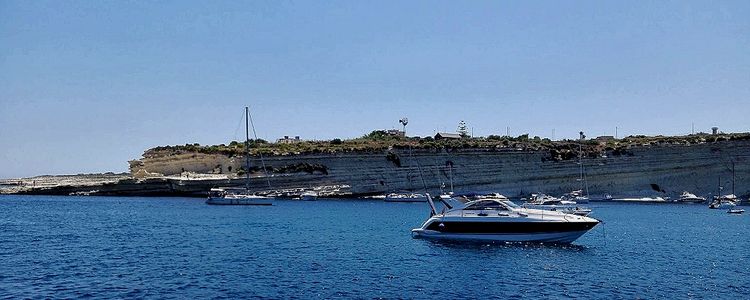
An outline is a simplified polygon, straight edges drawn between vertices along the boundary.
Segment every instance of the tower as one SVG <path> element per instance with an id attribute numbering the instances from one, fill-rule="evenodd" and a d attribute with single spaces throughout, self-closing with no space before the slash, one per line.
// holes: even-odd
<path id="1" fill-rule="evenodd" d="M 463 120 L 461 120 L 458 125 L 457 132 L 463 137 L 469 136 L 468 135 L 468 128 L 466 124 Z"/>
<path id="2" fill-rule="evenodd" d="M 408 123 L 408 119 L 407 117 L 403 117 L 403 118 L 399 120 L 399 124 L 400 122 L 403 126 L 403 133 L 404 137 L 406 136 L 406 132 L 405 128 Z"/>

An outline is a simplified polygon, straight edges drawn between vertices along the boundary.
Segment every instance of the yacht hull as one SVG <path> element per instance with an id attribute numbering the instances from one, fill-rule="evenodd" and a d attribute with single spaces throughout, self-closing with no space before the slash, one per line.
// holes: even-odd
<path id="1" fill-rule="evenodd" d="M 563 232 L 545 233 L 540 232 L 538 233 L 446 233 L 432 230 L 414 229 L 412 232 L 412 237 L 417 238 L 445 240 L 470 241 L 486 241 L 509 242 L 537 242 L 560 243 L 571 243 L 587 232 L 587 230 Z"/>
<path id="2" fill-rule="evenodd" d="M 598 221 L 584 222 L 454 222 L 437 220 L 421 228 L 412 230 L 412 237 L 430 239 L 459 240 L 495 241 L 508 242 L 541 242 L 570 243 L 577 239 L 599 223 Z"/>
<path id="3" fill-rule="evenodd" d="M 230 198 L 218 197 L 216 198 L 208 198 L 205 204 L 214 205 L 253 205 L 268 206 L 273 205 L 272 199 L 263 197 L 264 198 L 258 197 L 236 198 Z"/>

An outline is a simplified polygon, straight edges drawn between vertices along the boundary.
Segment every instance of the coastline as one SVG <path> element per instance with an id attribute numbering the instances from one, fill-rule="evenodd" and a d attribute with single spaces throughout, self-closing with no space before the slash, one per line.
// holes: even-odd
<path id="1" fill-rule="evenodd" d="M 328 197 L 355 197 L 382 194 L 400 190 L 415 191 L 427 190 L 435 194 L 439 192 L 441 185 L 453 180 L 456 191 L 487 191 L 498 192 L 513 198 L 535 193 L 560 194 L 580 189 L 581 185 L 577 181 L 579 166 L 575 160 L 556 161 L 547 159 L 549 152 L 542 150 L 496 150 L 479 149 L 407 150 L 392 149 L 381 152 L 283 155 L 265 157 L 265 164 L 275 169 L 266 176 L 260 169 L 251 174 L 250 189 L 259 192 L 279 192 L 293 197 L 296 191 L 331 188 L 326 191 Z M 689 145 L 654 145 L 628 148 L 628 155 L 618 155 L 605 151 L 602 156 L 584 158 L 588 186 L 592 195 L 620 195 L 633 197 L 666 196 L 673 198 L 684 190 L 703 196 L 713 196 L 717 189 L 717 177 L 722 177 L 725 188 L 730 186 L 731 172 L 725 168 L 729 160 L 750 161 L 750 141 L 738 140 Z M 145 159 L 139 165 L 140 174 L 120 173 L 65 175 L 48 175 L 17 179 L 0 180 L 0 194 L 138 196 L 173 196 L 204 197 L 209 189 L 216 187 L 244 186 L 244 176 L 216 173 L 213 167 L 226 156 L 219 154 L 212 155 L 183 153 L 179 155 Z M 738 163 L 736 173 L 736 194 L 744 199 L 750 194 L 750 186 L 742 183 L 750 181 L 750 165 Z M 163 175 L 158 173 L 165 170 L 187 170 L 176 174 Z M 253 157 L 254 165 L 260 165 L 259 157 Z"/>

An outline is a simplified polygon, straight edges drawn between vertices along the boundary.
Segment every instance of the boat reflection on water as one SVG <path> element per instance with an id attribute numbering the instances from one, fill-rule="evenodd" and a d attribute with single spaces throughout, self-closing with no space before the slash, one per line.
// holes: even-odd
<path id="1" fill-rule="evenodd" d="M 571 243 L 601 222 L 593 218 L 559 212 L 525 208 L 520 207 L 505 198 L 484 198 L 463 203 L 459 201 L 441 201 L 445 207 L 439 214 L 431 197 L 427 193 L 427 197 L 431 210 L 431 215 L 420 228 L 412 229 L 413 238 L 437 239 L 441 240 L 515 242 Z"/>

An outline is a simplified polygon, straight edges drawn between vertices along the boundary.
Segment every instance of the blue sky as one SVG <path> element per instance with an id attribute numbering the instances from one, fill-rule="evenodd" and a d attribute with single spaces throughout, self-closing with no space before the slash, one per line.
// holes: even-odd
<path id="1" fill-rule="evenodd" d="M 144 149 L 158 145 L 191 143 L 212 144 L 243 138 L 238 127 L 244 106 L 250 104 L 260 137 L 272 140 L 287 134 L 309 139 L 360 136 L 374 129 L 399 128 L 398 119 L 407 115 L 409 135 L 431 136 L 437 131 L 455 131 L 458 122 L 464 119 L 477 135 L 504 134 L 509 125 L 514 136 L 522 133 L 557 138 L 575 137 L 580 129 L 592 136 L 613 134 L 617 125 L 620 134 L 687 134 L 694 122 L 697 132 L 717 125 L 724 131 L 750 131 L 750 1 L 337 1 L 134 1 L 0 1 L 0 178 L 46 174 L 63 174 L 127 170 L 127 160 L 139 158 Z"/>

